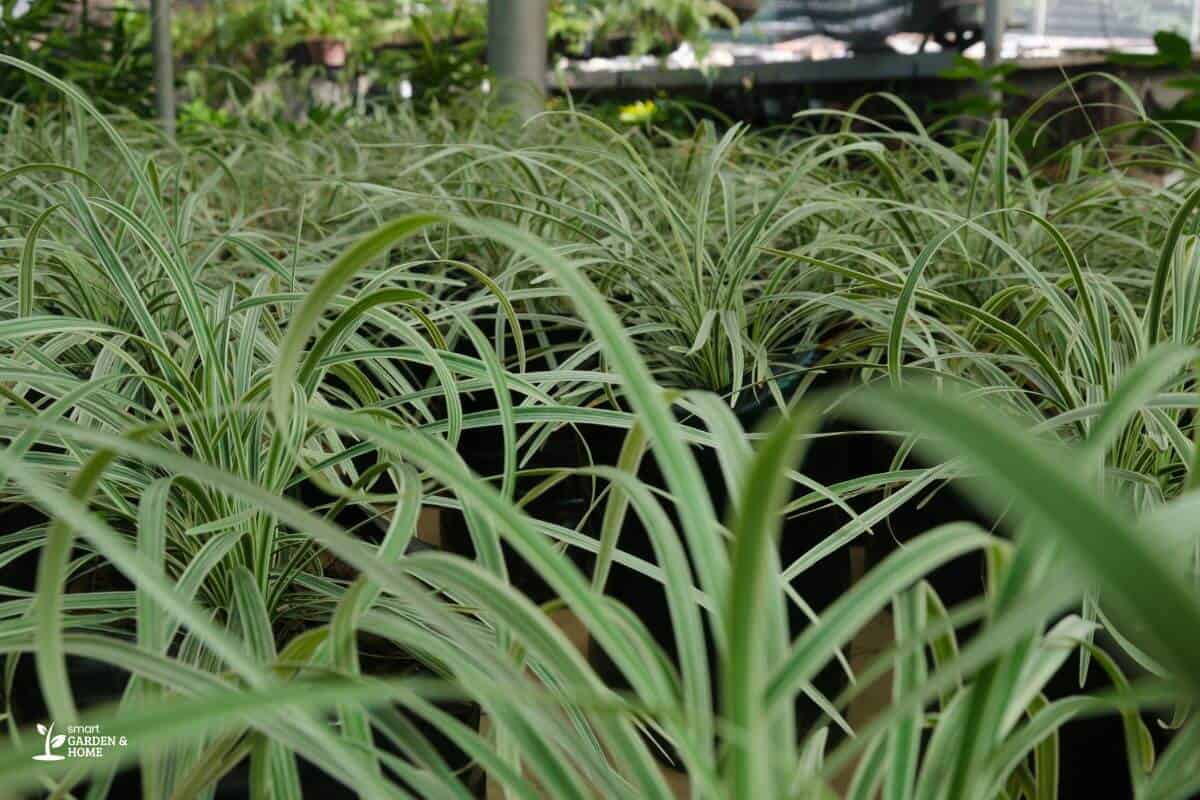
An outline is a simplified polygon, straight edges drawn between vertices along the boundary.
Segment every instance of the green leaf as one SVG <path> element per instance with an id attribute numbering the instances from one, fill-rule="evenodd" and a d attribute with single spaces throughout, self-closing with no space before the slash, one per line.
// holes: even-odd
<path id="1" fill-rule="evenodd" d="M 1164 62 L 1179 69 L 1190 69 L 1192 60 L 1191 44 L 1187 38 L 1177 33 L 1167 30 L 1160 30 L 1154 34 L 1153 40 L 1160 56 Z"/>

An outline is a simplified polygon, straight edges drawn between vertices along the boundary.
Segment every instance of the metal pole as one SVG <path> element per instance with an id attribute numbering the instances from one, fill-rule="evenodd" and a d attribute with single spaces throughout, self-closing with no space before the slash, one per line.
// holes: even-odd
<path id="1" fill-rule="evenodd" d="M 1047 24 L 1048 4 L 1048 0 L 1035 0 L 1034 11 L 1034 34 L 1040 38 L 1044 38 L 1046 34 Z M 1200 0 L 1195 0 L 1199 4 Z"/>
<path id="2" fill-rule="evenodd" d="M 984 59 L 984 66 L 993 66 L 1001 60 L 1003 36 L 1005 26 L 1004 13 L 1004 0 L 985 0 L 984 9 L 984 42 L 985 46 Z"/>
<path id="3" fill-rule="evenodd" d="M 1190 39 L 1194 44 L 1200 39 L 1200 0 L 1193 0 L 1192 5 L 1192 10 L 1190 34 Z"/>
<path id="4" fill-rule="evenodd" d="M 152 27 L 151 32 L 154 69 L 155 95 L 157 112 L 164 131 L 173 138 L 175 134 L 176 108 L 170 13 L 170 0 L 150 0 L 150 8 L 152 19 Z"/>
<path id="5" fill-rule="evenodd" d="M 548 0 L 488 0 L 488 63 L 498 84 L 501 101 L 513 108 L 523 121 L 542 111 L 547 60 L 547 30 Z"/>

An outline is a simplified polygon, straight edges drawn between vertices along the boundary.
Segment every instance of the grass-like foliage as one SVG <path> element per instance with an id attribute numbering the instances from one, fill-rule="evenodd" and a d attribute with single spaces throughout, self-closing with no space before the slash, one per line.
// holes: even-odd
<path id="1" fill-rule="evenodd" d="M 0 152 L 0 594 L 6 736 L 0 743 L 0 796 L 40 789 L 94 799 L 111 795 L 118 768 L 138 768 L 144 798 L 205 797 L 246 764 L 252 797 L 302 797 L 313 767 L 363 797 L 473 797 L 485 784 L 511 798 L 1054 798 L 1063 725 L 1080 718 L 1119 715 L 1136 796 L 1183 799 L 1200 789 L 1200 725 L 1189 711 L 1200 690 L 1195 362 L 1200 302 L 1195 158 L 1129 100 L 1133 121 L 1030 163 L 1018 144 L 1041 134 L 1034 116 L 992 122 L 984 134 L 928 130 L 898 99 L 800 118 L 794 129 L 759 133 L 700 124 L 686 140 L 649 130 L 617 131 L 574 109 L 553 111 L 520 130 L 461 106 L 419 117 L 380 114 L 349 129 L 229 127 L 171 144 L 137 121 L 102 115 L 69 83 L 2 56 L 60 91 L 65 111 L 7 108 Z M 894 548 L 826 608 L 810 608 L 805 584 L 833 555 L 886 526 L 893 511 L 953 481 L 997 526 L 962 521 L 933 527 Z M 890 466 L 825 485 L 807 475 L 806 452 L 838 419 L 894 438 Z M 28 667 L 56 731 L 86 720 L 129 742 L 98 760 L 33 761 L 47 746 L 13 691 Z M 885 611 L 894 643 L 832 697 L 819 679 Z M 671 623 L 666 638 L 609 591 L 617 568 L 660 584 Z M 987 568 L 978 597 L 948 607 L 930 576 L 974 554 Z M 423 509 L 461 520 L 470 545 L 453 551 L 413 547 Z M 85 705 L 79 659 L 110 665 L 124 689 L 102 706 Z M 876 679 L 891 681 L 891 705 L 863 725 L 846 713 Z M 547 514 L 538 499 L 567 485 L 585 488 L 575 515 Z M 1049 684 L 1073 665 L 1106 688 L 1063 693 Z M 590 657 L 551 618 L 563 608 L 588 632 Z M 550 589 L 541 604 L 512 577 L 517 563 Z M 832 509 L 842 525 L 803 528 L 812 511 Z M 783 558 L 780 537 L 806 536 L 803 556 Z M 749 406 L 778 410 L 751 432 Z M 634 527 L 649 540 L 650 555 L 627 546 Z M 581 443 L 567 464 L 552 440 Z M 1166 187 L 1146 176 L 1169 169 L 1179 180 Z"/>

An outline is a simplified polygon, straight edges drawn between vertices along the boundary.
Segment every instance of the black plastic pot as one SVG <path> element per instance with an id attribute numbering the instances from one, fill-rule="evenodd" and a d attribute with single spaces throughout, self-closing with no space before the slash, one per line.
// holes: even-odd
<path id="1" fill-rule="evenodd" d="M 359 796 L 354 788 L 347 786 L 304 758 L 297 756 L 297 767 L 304 796 L 324 800 L 351 800 Z M 215 795 L 217 800 L 250 800 L 250 759 L 244 759 L 217 783 Z M 470 766 L 469 759 L 451 743 L 423 721 L 410 715 L 404 714 L 413 725 L 434 747 L 443 757 L 452 770 L 463 772 Z M 439 704 L 440 708 L 472 726 L 478 725 L 479 716 L 478 707 L 471 704 Z M 400 756 L 377 731 L 375 737 L 376 746 L 395 755 Z M 407 789 L 412 794 L 419 796 L 414 787 L 408 786 L 391 774 L 385 771 L 388 777 Z M 462 780 L 469 785 L 480 782 L 475 776 L 464 774 Z"/>
<path id="2" fill-rule="evenodd" d="M 555 470 L 579 468 L 589 463 L 610 463 L 587 451 L 595 443 L 590 435 L 565 427 L 555 431 L 520 469 L 533 474 L 518 479 L 515 495 L 520 498 Z M 571 476 L 561 481 L 526 505 L 525 509 L 535 518 L 569 528 L 576 528 L 586 513 L 591 493 L 591 480 L 581 476 Z M 499 476 L 503 473 L 505 444 L 502 432 L 498 426 L 466 428 L 459 442 L 458 453 L 474 473 L 484 476 Z M 510 583 L 535 602 L 542 603 L 553 598 L 553 593 L 537 573 L 507 543 L 502 543 Z M 445 548 L 466 557 L 474 557 L 474 549 L 464 516 L 456 511 L 442 510 L 442 535 Z M 497 407 L 496 395 L 489 389 L 461 397 L 464 415 L 495 411 Z M 533 371 L 550 368 L 542 351 L 546 345 L 525 331 L 523 339 L 528 358 L 527 369 Z M 561 328 L 544 332 L 550 348 L 568 349 L 580 342 L 578 330 Z M 568 552 L 582 568 L 590 568 L 591 556 L 574 547 Z M 476 355 L 469 342 L 460 342 L 457 349 L 465 355 Z M 510 339 L 508 353 L 516 349 Z"/>
<path id="3" fill-rule="evenodd" d="M 1067 724 L 1060 732 L 1060 796 L 1064 798 L 1107 797 L 1132 797 L 1121 718 L 1115 715 L 1077 719 Z M 858 540 L 866 549 L 868 571 L 908 541 L 937 526 L 955 521 L 971 521 L 988 530 L 997 530 L 997 520 L 952 484 L 918 495 L 893 512 L 885 522 L 875 526 L 876 534 L 862 536 Z M 881 472 L 890 469 L 900 440 L 870 432 L 859 426 L 836 422 L 836 430 L 854 435 L 833 439 L 811 451 L 804 469 L 809 476 L 827 483 L 851 477 Z M 986 590 L 984 554 L 977 552 L 958 558 L 934 571 L 927 578 L 949 608 L 979 597 Z M 1078 683 L 1078 658 L 1073 655 L 1054 677 L 1045 691 L 1050 700 L 1110 688 L 1102 670 L 1093 663 L 1087 684 L 1081 689 Z M 1150 714 L 1143 715 L 1160 751 L 1172 735 Z M 849 501 L 857 511 L 864 511 L 884 498 L 880 491 Z M 978 628 L 973 624 L 959 630 L 960 643 L 968 640 Z M 911 455 L 904 466 L 909 468 L 929 466 L 919 458 Z M 816 530 L 831 530 L 817 525 Z"/>
<path id="4" fill-rule="evenodd" d="M 20 591 L 31 592 L 35 589 L 38 551 L 36 550 L 22 554 L 0 568 L 0 586 Z M 21 505 L 11 505 L 0 509 L 0 532 L 8 534 L 46 524 L 49 520 L 41 511 L 31 506 Z"/>
<path id="5" fill-rule="evenodd" d="M 660 582 L 615 563 L 605 591 L 633 611 L 672 660 L 676 658 L 673 629 L 664 590 Z M 796 580 L 794 587 L 815 610 L 821 611 L 847 590 L 851 582 L 850 553 L 844 547 Z M 830 531 L 845 521 L 841 511 L 823 509 L 784 521 L 779 547 L 783 563 L 793 562 L 821 540 L 813 531 Z M 817 439 L 804 468 L 812 476 L 826 484 L 842 478 L 850 467 L 846 452 L 837 439 Z M 710 449 L 698 448 L 694 451 L 715 510 L 722 515 L 726 513 L 729 497 L 716 454 Z M 619 546 L 625 552 L 651 562 L 656 558 L 646 531 L 631 510 L 622 531 Z M 734 411 L 744 428 L 752 430 L 761 423 L 775 403 L 768 393 L 748 393 Z M 615 463 L 623 437 L 610 430 L 583 430 L 594 453 L 603 453 L 603 463 Z M 836 697 L 847 682 L 844 674 L 835 664 L 820 674 L 814 683 L 828 698 Z M 598 671 L 615 687 L 625 684 L 614 664 L 599 648 L 593 648 L 593 660 Z M 646 457 L 638 477 L 649 485 L 665 489 L 665 482 L 651 452 Z M 799 635 L 810 622 L 796 604 L 789 604 L 789 620 L 793 635 Z M 801 722 L 814 723 L 820 716 L 817 706 L 806 699 L 796 702 Z M 781 382 L 785 397 L 799 388 L 799 377 Z M 803 364 L 814 363 L 816 352 L 798 360 Z M 709 658 L 715 663 L 717 656 L 709 636 Z M 672 508 L 666 512 L 676 519 Z"/>
<path id="6" fill-rule="evenodd" d="M 93 708 L 118 701 L 123 693 L 129 674 L 111 664 L 75 656 L 68 656 L 66 662 L 68 677 L 77 706 L 81 709 Z M 14 718 L 21 727 L 31 727 L 35 724 L 50 724 L 55 722 L 50 716 L 38 684 L 34 660 L 31 655 L 25 655 L 20 660 L 14 673 L 13 694 L 10 700 Z M 140 769 L 132 767 L 115 774 L 108 797 L 141 797 Z M 43 792 L 28 797 L 43 797 Z M 77 792 L 76 796 L 82 796 L 87 792 Z"/>

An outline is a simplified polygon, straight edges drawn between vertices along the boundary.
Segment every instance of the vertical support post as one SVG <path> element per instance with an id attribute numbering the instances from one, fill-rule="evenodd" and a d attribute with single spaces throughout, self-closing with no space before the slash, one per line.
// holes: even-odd
<path id="1" fill-rule="evenodd" d="M 1005 27 L 1004 10 L 1004 0 L 985 0 L 984 7 L 984 42 L 985 46 L 984 59 L 985 66 L 992 66 L 999 62 L 1001 58 L 1004 31 Z"/>
<path id="2" fill-rule="evenodd" d="M 1002 60 L 1003 39 L 1006 23 L 1004 12 L 1005 0 L 984 0 L 984 42 L 985 48 L 983 62 L 985 67 L 993 67 Z M 988 91 L 988 98 L 999 114 L 1003 116 L 1003 100 L 1002 93 L 997 89 L 991 87 Z"/>
<path id="3" fill-rule="evenodd" d="M 175 134 L 176 110 L 170 10 L 170 0 L 150 0 L 152 23 L 151 33 L 153 58 L 156 107 L 160 122 L 167 135 L 173 138 Z"/>
<path id="4" fill-rule="evenodd" d="M 1192 0 L 1192 7 L 1190 33 L 1190 41 L 1194 44 L 1200 40 L 1200 0 Z"/>
<path id="5" fill-rule="evenodd" d="M 1034 7 L 1034 18 L 1033 33 L 1040 38 L 1045 38 L 1047 27 L 1048 0 L 1035 0 Z M 1200 8 L 1200 0 L 1193 0 L 1194 8 Z"/>
<path id="6" fill-rule="evenodd" d="M 548 0 L 488 0 L 488 38 L 487 59 L 498 85 L 501 101 L 512 108 L 523 122 L 543 109 L 547 55 L 547 32 Z"/>

